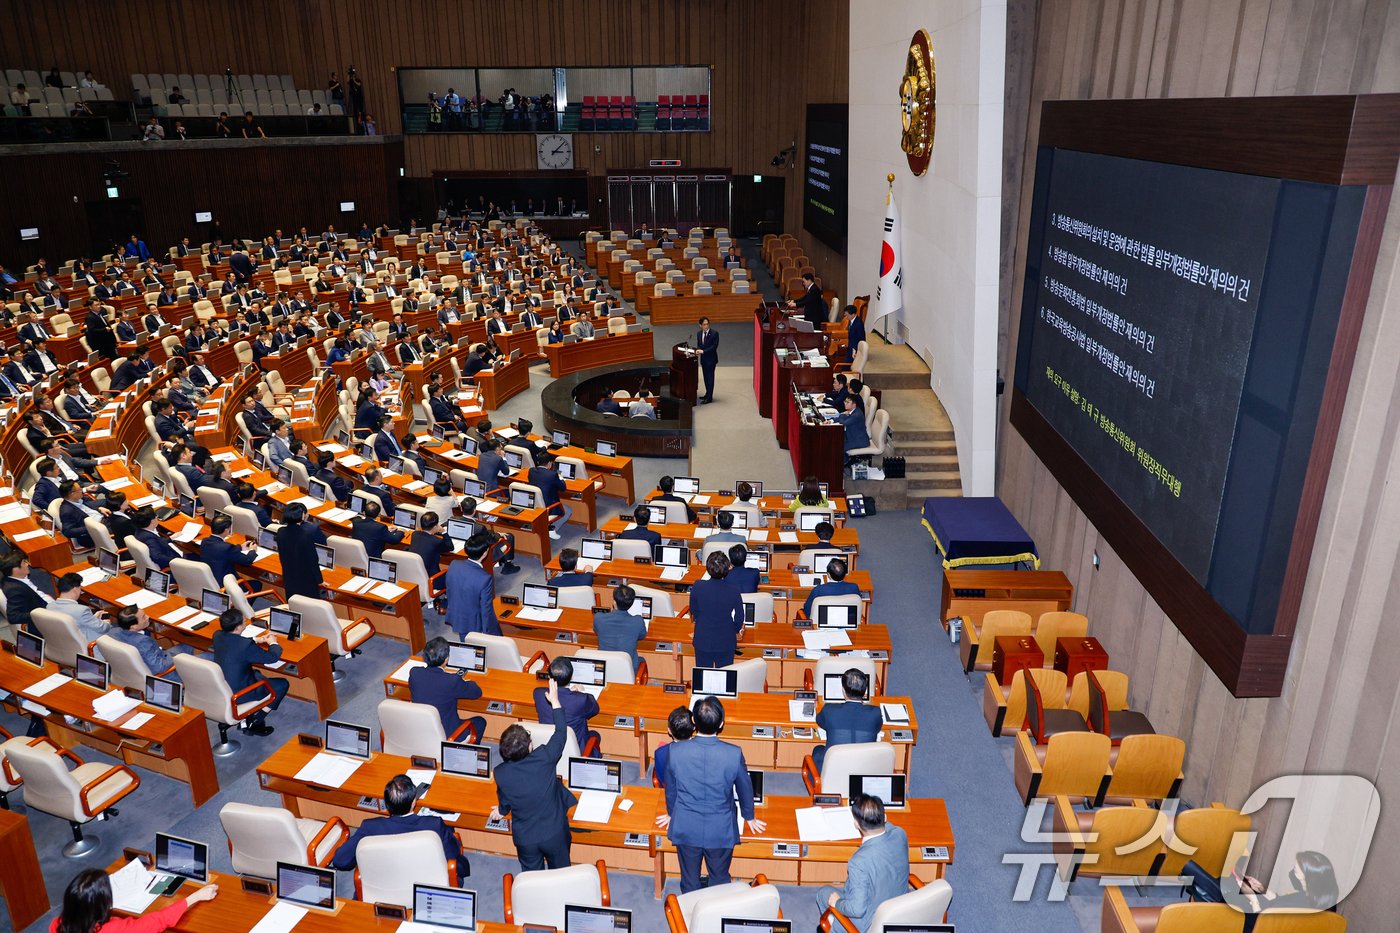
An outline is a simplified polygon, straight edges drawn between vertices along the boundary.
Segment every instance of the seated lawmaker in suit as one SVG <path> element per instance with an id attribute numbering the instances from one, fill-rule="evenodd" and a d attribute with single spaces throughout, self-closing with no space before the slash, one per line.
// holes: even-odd
<path id="1" fill-rule="evenodd" d="M 396 529 L 392 529 L 378 520 L 383 511 L 377 501 L 367 501 L 363 513 L 352 520 L 352 537 L 364 544 L 368 556 L 372 558 L 381 558 L 386 547 L 399 544 L 402 540 L 403 533 Z"/>
<path id="2" fill-rule="evenodd" d="M 818 909 L 824 913 L 827 908 L 835 908 L 848 918 L 861 933 L 868 931 L 876 909 L 883 903 L 908 892 L 909 878 L 908 839 L 904 829 L 886 822 L 884 805 L 880 799 L 862 793 L 851 799 L 850 808 L 862 840 L 849 860 L 847 882 L 844 887 L 821 886 L 816 893 Z"/>
<path id="3" fill-rule="evenodd" d="M 836 417 L 836 421 L 844 426 L 844 449 L 847 453 L 847 464 L 850 460 L 849 451 L 863 449 L 870 446 L 871 441 L 866 424 L 863 405 L 858 396 L 848 396 L 845 402 L 845 412 Z"/>
<path id="4" fill-rule="evenodd" d="M 182 555 L 158 532 L 156 513 L 151 507 L 145 506 L 131 516 L 136 529 L 131 537 L 145 545 L 148 549 L 152 563 L 160 570 L 167 571 L 171 560 Z"/>
<path id="5" fill-rule="evenodd" d="M 372 468 L 363 475 L 363 483 L 359 491 L 378 500 L 382 513 L 387 516 L 393 514 L 394 506 L 392 491 L 383 481 L 383 473 L 377 468 Z"/>
<path id="6" fill-rule="evenodd" d="M 550 579 L 549 585 L 557 587 L 592 586 L 594 581 L 594 574 L 589 571 L 578 571 L 577 566 L 579 558 L 579 552 L 573 548 L 564 548 L 559 555 L 559 562 L 561 573 Z"/>
<path id="7" fill-rule="evenodd" d="M 865 702 L 866 693 L 870 686 L 868 675 L 853 667 L 842 674 L 842 684 L 845 702 L 825 702 L 816 717 L 817 725 L 826 733 L 826 745 L 817 745 L 813 752 L 813 759 L 819 771 L 822 766 L 826 750 L 834 745 L 876 742 L 883 726 L 880 709 Z"/>
<path id="8" fill-rule="evenodd" d="M 430 578 L 442 570 L 442 561 L 453 552 L 453 542 L 438 531 L 440 521 L 438 513 L 429 509 L 419 516 L 419 528 L 414 533 L 407 548 L 410 552 L 418 554 L 423 562 L 425 571 Z"/>
<path id="9" fill-rule="evenodd" d="M 421 831 L 431 831 L 441 839 L 444 854 L 459 881 L 469 875 L 470 867 L 462 852 L 460 843 L 454 830 L 445 824 L 442 818 L 413 812 L 417 794 L 416 784 L 406 774 L 399 774 L 389 780 L 384 789 L 383 801 L 389 816 L 366 819 L 336 851 L 331 864 L 338 870 L 347 871 L 356 868 L 358 844 L 365 839 L 380 836 Z"/>
<path id="10" fill-rule="evenodd" d="M 401 456 L 403 452 L 403 448 L 393 433 L 393 416 L 386 414 L 379 418 L 377 426 L 377 432 L 374 436 L 373 447 L 376 460 L 386 464 L 394 457 Z"/>
<path id="11" fill-rule="evenodd" d="M 271 515 L 267 508 L 256 501 L 257 489 L 245 480 L 240 480 L 235 485 L 236 493 L 231 496 L 231 504 L 247 509 L 254 514 L 260 526 L 265 528 L 272 523 Z"/>
<path id="12" fill-rule="evenodd" d="M 95 545 L 86 529 L 85 521 L 89 516 L 101 518 L 97 501 L 84 496 L 82 486 L 75 480 L 63 480 L 59 486 L 59 494 L 62 500 L 58 517 L 62 533 L 76 544 L 79 548 L 90 549 Z"/>
<path id="13" fill-rule="evenodd" d="M 443 667 L 449 656 L 449 642 L 438 635 L 425 644 L 422 654 L 426 667 L 416 667 L 409 672 L 408 684 L 413 702 L 431 706 L 438 712 L 445 734 L 451 739 L 465 723 L 458 713 L 458 701 L 478 699 L 483 695 L 479 685 L 458 673 L 448 671 Z M 465 722 L 470 726 L 470 735 L 453 741 L 481 742 L 487 722 L 483 717 L 473 717 Z"/>
<path id="14" fill-rule="evenodd" d="M 663 475 L 658 481 L 658 488 L 661 494 L 653 497 L 652 502 L 678 502 L 684 504 L 688 522 L 692 524 L 696 523 L 698 519 L 694 509 L 684 499 L 674 494 L 674 478 L 668 475 Z"/>
<path id="15" fill-rule="evenodd" d="M 276 711 L 287 694 L 290 684 L 286 679 L 271 677 L 262 672 L 255 670 L 255 666 L 273 663 L 281 658 L 282 648 L 271 631 L 250 640 L 242 634 L 248 623 L 238 608 L 232 608 L 219 615 L 220 631 L 214 634 L 212 646 L 215 661 L 219 666 L 230 689 L 236 694 L 261 681 L 271 687 L 273 699 L 270 709 Z M 266 724 L 266 710 L 261 710 L 248 718 L 248 734 L 260 737 L 270 735 L 274 728 Z M 239 696 L 242 702 L 265 699 L 268 695 L 266 688 Z"/>
<path id="16" fill-rule="evenodd" d="M 621 532 L 616 537 L 621 539 L 646 541 L 653 549 L 661 544 L 661 534 L 647 527 L 650 520 L 650 512 L 648 507 L 644 502 L 634 508 L 633 516 L 636 527 Z"/>
<path id="17" fill-rule="evenodd" d="M 734 544 L 727 551 L 732 565 L 728 578 L 733 585 L 738 589 L 741 595 L 757 593 L 761 582 L 761 574 L 759 570 L 747 566 L 748 550 L 744 544 Z"/>
<path id="18" fill-rule="evenodd" d="M 861 589 L 855 584 L 845 580 L 848 570 L 847 561 L 843 558 L 832 558 L 827 565 L 828 582 L 819 584 L 811 589 L 803 607 L 803 616 L 810 619 L 815 598 L 828 596 L 859 595 Z"/>
<path id="19" fill-rule="evenodd" d="M 349 500 L 352 490 L 348 481 L 336 474 L 333 468 L 335 454 L 328 450 L 318 452 L 317 460 L 318 468 L 314 477 L 326 483 L 331 489 L 333 496 L 338 503 L 345 503 Z"/>
<path id="20" fill-rule="evenodd" d="M 5 625 L 0 625 L 0 632 L 4 633 L 7 641 L 14 643 L 14 632 L 22 628 L 32 632 L 31 614 L 34 609 L 48 607 L 53 601 L 53 597 L 39 588 L 30 576 L 31 564 L 22 550 L 15 549 L 0 558 L 0 574 L 4 575 L 0 583 L 0 591 L 4 594 L 6 606 Z"/>
<path id="21" fill-rule="evenodd" d="M 639 671 L 642 663 L 638 651 L 638 643 L 647 634 L 646 622 L 639 615 L 633 615 L 630 611 L 636 600 L 635 591 L 629 585 L 621 584 L 613 590 L 614 608 L 611 612 L 593 614 L 593 628 L 600 650 L 625 652 L 632 658 L 634 674 Z"/>
<path id="22" fill-rule="evenodd" d="M 667 729 L 671 741 L 658 747 L 653 754 L 653 786 L 664 787 L 671 745 L 688 740 L 694 735 L 695 729 L 693 714 L 688 707 L 681 706 L 672 710 L 668 716 Z"/>
<path id="23" fill-rule="evenodd" d="M 256 542 L 249 540 L 241 547 L 231 544 L 227 539 L 232 529 L 232 518 L 223 514 L 219 514 L 209 521 L 210 534 L 201 543 L 200 559 L 209 565 L 215 580 L 222 586 L 225 577 L 235 573 L 236 566 L 251 566 L 255 559 Z"/>
<path id="24" fill-rule="evenodd" d="M 572 679 L 573 669 L 572 661 L 567 657 L 556 657 L 549 665 L 550 680 L 558 686 L 558 700 L 564 711 L 567 724 L 575 733 L 582 754 L 591 738 L 601 742 L 600 734 L 588 728 L 588 721 L 600 711 L 597 699 L 585 692 L 567 689 Z M 552 717 L 549 693 L 546 688 L 540 687 L 533 690 L 536 708 L 540 723 L 548 723 Z M 596 747 L 590 757 L 600 757 L 601 753 Z"/>

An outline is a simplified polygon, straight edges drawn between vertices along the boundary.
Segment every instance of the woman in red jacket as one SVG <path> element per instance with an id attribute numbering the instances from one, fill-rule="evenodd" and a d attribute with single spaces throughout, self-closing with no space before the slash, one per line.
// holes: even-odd
<path id="1" fill-rule="evenodd" d="M 217 884 L 210 884 L 156 912 L 132 918 L 111 917 L 113 895 L 108 875 L 101 870 L 88 869 L 75 876 L 65 890 L 61 914 L 51 922 L 49 933 L 160 933 L 174 926 L 190 906 L 214 898 L 218 892 Z"/>

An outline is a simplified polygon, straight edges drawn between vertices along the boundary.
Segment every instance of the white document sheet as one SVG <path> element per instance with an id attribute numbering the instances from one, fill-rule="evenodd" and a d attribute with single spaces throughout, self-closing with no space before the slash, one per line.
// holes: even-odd
<path id="1" fill-rule="evenodd" d="M 800 841 L 806 843 L 828 841 L 855 840 L 859 838 L 859 833 L 849 807 L 811 807 L 797 810 L 796 814 Z"/>
<path id="2" fill-rule="evenodd" d="M 363 764 L 363 760 L 322 752 L 316 755 L 295 775 L 296 779 L 324 786 L 336 788 L 341 787 L 359 768 Z"/>
<path id="3" fill-rule="evenodd" d="M 617 800 L 619 795 L 597 790 L 585 790 L 579 793 L 579 802 L 574 812 L 573 818 L 577 821 L 599 823 L 607 823 L 610 818 L 613 807 Z"/>

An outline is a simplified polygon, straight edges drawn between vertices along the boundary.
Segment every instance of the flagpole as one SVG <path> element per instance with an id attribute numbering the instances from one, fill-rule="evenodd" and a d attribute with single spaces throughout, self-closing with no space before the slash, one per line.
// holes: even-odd
<path id="1" fill-rule="evenodd" d="M 896 175 L 892 172 L 887 174 L 888 189 L 887 190 L 886 205 L 889 206 L 892 200 L 892 190 Z M 873 331 L 873 321 L 872 323 L 872 331 L 878 335 L 886 345 L 891 345 L 891 341 L 885 333 L 881 331 Z"/>

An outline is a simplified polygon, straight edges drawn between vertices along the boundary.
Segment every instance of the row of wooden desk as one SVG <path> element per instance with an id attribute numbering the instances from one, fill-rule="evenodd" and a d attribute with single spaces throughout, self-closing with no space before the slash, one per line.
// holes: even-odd
<path id="1" fill-rule="evenodd" d="M 798 833 L 796 812 L 811 805 L 810 797 L 769 796 L 755 814 L 768 825 L 759 835 L 745 827 L 734 854 L 733 873 L 740 878 L 765 873 L 771 881 L 792 884 L 836 883 L 845 879 L 845 867 L 859 840 L 803 844 Z M 293 739 L 263 762 L 257 771 L 261 788 L 280 795 L 284 806 L 300 817 L 324 820 L 335 815 L 352 827 L 381 814 L 380 801 L 386 781 L 412 766 L 408 758 L 379 753 L 364 763 L 338 788 L 310 785 L 295 776 L 317 752 Z M 653 874 L 657 898 L 668 875 L 679 873 L 674 848 L 655 822 L 665 811 L 664 790 L 628 784 L 620 797 L 633 803 L 626 812 L 615 806 L 607 823 L 571 821 L 574 832 L 571 859 L 575 863 L 604 860 L 610 869 Z M 497 799 L 492 781 L 438 773 L 416 806 L 444 812 L 467 850 L 514 857 L 515 848 L 509 832 L 486 828 L 487 818 Z M 906 809 L 888 811 L 889 821 L 904 828 L 909 837 L 911 872 L 925 881 L 941 877 L 954 857 L 954 837 L 946 806 L 940 798 L 911 799 Z M 777 846 L 793 847 L 793 855 L 777 855 Z"/>

